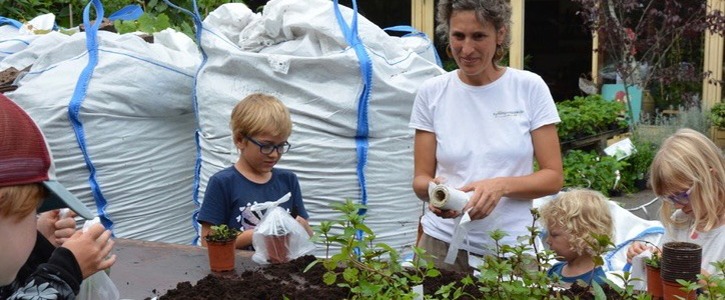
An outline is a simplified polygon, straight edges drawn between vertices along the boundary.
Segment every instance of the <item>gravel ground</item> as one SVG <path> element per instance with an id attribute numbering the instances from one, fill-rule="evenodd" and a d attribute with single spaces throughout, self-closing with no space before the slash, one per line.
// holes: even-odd
<path id="1" fill-rule="evenodd" d="M 619 197 L 612 197 L 611 200 L 618 202 L 625 208 L 631 210 L 635 215 L 648 220 L 659 220 L 659 215 L 660 201 L 653 201 L 656 197 L 650 188 L 636 193 L 627 195 L 623 195 Z"/>

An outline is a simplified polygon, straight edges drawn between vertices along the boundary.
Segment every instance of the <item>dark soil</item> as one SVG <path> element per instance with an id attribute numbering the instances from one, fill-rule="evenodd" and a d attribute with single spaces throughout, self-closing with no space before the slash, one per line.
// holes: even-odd
<path id="1" fill-rule="evenodd" d="M 325 268 L 319 263 L 306 272 L 303 270 L 316 258 L 310 255 L 301 257 L 288 263 L 271 265 L 252 270 L 246 271 L 240 275 L 227 275 L 211 274 L 200 280 L 194 285 L 188 281 L 179 283 L 175 289 L 168 290 L 166 294 L 157 298 L 161 300 L 192 299 L 190 300 L 209 299 L 221 300 L 230 299 L 295 299 L 303 300 L 350 299 L 349 289 L 334 285 L 328 286 L 322 280 Z M 439 269 L 441 276 L 426 279 L 423 284 L 425 295 L 433 295 L 441 286 L 454 282 L 459 282 L 468 274 Z M 594 299 L 588 288 L 579 286 L 575 283 L 571 288 L 558 292 L 558 296 L 567 296 L 571 299 Z M 465 292 L 477 299 L 484 299 L 483 295 L 473 286 L 467 286 Z M 605 286 L 603 288 L 607 299 L 621 299 L 612 288 Z M 557 292 L 552 292 L 552 296 L 556 296 Z M 465 297 L 461 299 L 471 299 Z"/>
<path id="2" fill-rule="evenodd" d="M 166 294 L 157 298 L 161 300 L 192 299 L 214 299 L 218 300 L 231 299 L 295 299 L 303 300 L 342 299 L 349 298 L 349 289 L 334 285 L 328 286 L 322 280 L 325 269 L 320 263 L 304 273 L 304 269 L 316 258 L 310 255 L 298 258 L 288 263 L 271 265 L 253 270 L 246 271 L 240 275 L 225 275 L 211 274 L 200 280 L 194 285 L 188 281 L 179 283 L 175 289 L 168 290 Z M 443 275 L 433 278 L 428 278 L 424 283 L 424 294 L 432 294 L 443 285 L 453 282 L 459 282 L 466 274 L 443 270 L 440 270 Z M 475 295 L 477 292 L 472 286 L 467 292 Z"/>

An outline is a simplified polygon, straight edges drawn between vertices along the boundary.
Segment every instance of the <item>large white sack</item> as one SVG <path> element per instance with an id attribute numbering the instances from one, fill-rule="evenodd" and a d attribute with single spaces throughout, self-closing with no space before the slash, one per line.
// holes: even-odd
<path id="1" fill-rule="evenodd" d="M 161 33 L 158 41 L 175 40 L 170 47 L 162 43 L 149 44 L 133 34 L 120 35 L 104 31 L 96 33 L 98 62 L 87 82 L 79 81 L 82 71 L 88 67 L 90 53 L 86 48 L 87 38 L 85 33 L 78 33 L 34 61 L 31 71 L 18 81 L 18 90 L 5 95 L 21 104 L 39 124 L 47 137 L 55 159 L 59 181 L 91 208 L 95 208 L 105 226 L 110 226 L 116 237 L 189 244 L 196 235 L 195 222 L 191 219 L 195 206 L 192 200 L 194 166 L 196 154 L 194 135 L 196 125 L 192 103 L 193 76 L 200 62 L 199 53 L 173 50 L 184 44 L 194 44 L 191 39 L 170 29 Z M 83 138 L 79 143 L 70 118 L 69 107 L 70 103 L 80 103 L 78 118 L 82 127 Z M 95 168 L 96 189 L 91 188 L 89 165 Z M 88 25 L 89 36 L 93 36 L 94 28 Z M 73 98 L 75 88 L 79 89 L 79 97 Z M 80 144 L 85 146 L 86 158 L 81 150 Z"/>
<path id="2" fill-rule="evenodd" d="M 364 87 L 359 60 L 354 49 L 348 46 L 333 9 L 334 1 L 322 0 L 299 1 L 293 0 L 272 0 L 265 5 L 263 13 L 255 14 L 242 4 L 225 4 L 204 19 L 201 44 L 208 58 L 199 73 L 196 89 L 197 93 L 201 156 L 197 201 L 202 202 L 206 184 L 210 176 L 237 160 L 238 154 L 232 142 L 228 124 L 232 108 L 239 100 L 254 92 L 269 93 L 281 99 L 292 112 L 293 132 L 289 140 L 293 148 L 282 157 L 278 167 L 292 169 L 299 177 L 304 201 L 314 226 L 321 221 L 340 218 L 329 206 L 349 199 L 363 203 L 360 181 L 364 180 L 368 210 L 366 223 L 377 235 L 377 241 L 408 252 L 416 240 L 418 220 L 424 204 L 412 193 L 413 145 L 413 131 L 407 127 L 416 89 L 424 80 L 444 73 L 435 63 L 420 56 L 433 57 L 429 52 L 434 51 L 429 41 L 410 43 L 405 39 L 424 39 L 419 36 L 401 38 L 389 36 L 377 26 L 360 16 L 358 20 L 359 35 L 372 62 L 371 88 L 367 106 L 369 133 L 361 139 L 369 144 L 362 176 L 357 175 L 358 156 L 355 136 L 358 129 L 358 102 Z M 353 10 L 340 7 L 347 24 L 352 20 Z M 324 249 L 318 248 L 318 255 L 324 254 Z"/>
<path id="3" fill-rule="evenodd" d="M 0 61 L 10 55 L 14 54 L 23 50 L 33 43 L 38 38 L 51 31 L 55 24 L 55 15 L 48 13 L 36 17 L 25 23 L 18 24 L 19 22 L 9 19 L 3 18 L 4 25 L 0 26 Z M 6 68 L 0 67 L 0 72 Z"/>

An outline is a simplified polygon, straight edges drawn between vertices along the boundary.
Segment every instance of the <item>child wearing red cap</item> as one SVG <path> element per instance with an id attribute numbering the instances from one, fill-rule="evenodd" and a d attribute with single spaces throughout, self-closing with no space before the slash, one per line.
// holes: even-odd
<path id="1" fill-rule="evenodd" d="M 0 299 L 74 299 L 79 291 L 81 281 L 99 271 L 111 267 L 115 261 L 115 254 L 108 257 L 113 247 L 110 231 L 97 224 L 89 228 L 86 232 L 76 231 L 66 239 L 58 241 L 50 241 L 37 229 L 53 227 L 43 225 L 47 220 L 38 220 L 37 213 L 67 207 L 83 218 L 90 219 L 94 216 L 84 205 L 55 179 L 55 171 L 50 150 L 41 131 L 32 119 L 12 101 L 0 94 L 0 242 Z M 52 229 L 44 234 L 50 236 Z M 50 220 L 55 220 L 55 216 L 49 216 Z M 62 242 L 62 247 L 55 247 Z"/>

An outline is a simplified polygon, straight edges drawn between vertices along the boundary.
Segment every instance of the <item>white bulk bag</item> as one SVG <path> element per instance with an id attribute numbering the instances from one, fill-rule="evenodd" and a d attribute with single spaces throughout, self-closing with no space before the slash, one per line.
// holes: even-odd
<path id="1" fill-rule="evenodd" d="M 221 169 L 229 166 L 239 157 L 230 135 L 229 120 L 233 106 L 247 95 L 257 92 L 272 94 L 284 102 L 291 111 L 294 131 L 289 139 L 292 149 L 283 156 L 278 166 L 292 170 L 298 175 L 306 208 L 314 225 L 321 221 L 339 218 L 338 214 L 330 208 L 330 204 L 343 202 L 349 198 L 368 205 L 366 224 L 377 234 L 377 240 L 405 252 L 416 240 L 418 219 L 421 214 L 423 203 L 417 199 L 411 188 L 413 164 L 413 130 L 408 128 L 410 112 L 418 86 L 425 80 L 444 73 L 435 63 L 423 57 L 433 57 L 430 42 L 406 43 L 404 39 L 424 39 L 420 36 L 392 37 L 363 17 L 357 17 L 357 32 L 341 27 L 335 13 L 335 2 L 326 0 L 272 0 L 265 5 L 263 13 L 255 14 L 242 4 L 226 4 L 214 11 L 204 20 L 200 43 L 208 58 L 201 66 L 196 88 L 201 156 L 197 201 L 202 202 L 208 178 Z M 370 57 L 369 98 L 362 97 L 365 85 L 359 55 Z M 340 5 L 340 13 L 347 27 L 356 28 L 350 24 L 356 12 Z M 357 33 L 363 43 L 357 52 L 346 40 L 346 31 L 349 38 Z M 405 48 L 410 45 L 419 45 L 415 48 Z"/>
<path id="2" fill-rule="evenodd" d="M 49 52 L 43 54 L 34 62 L 31 71 L 18 81 L 18 90 L 5 94 L 25 108 L 45 133 L 55 158 L 59 181 L 91 208 L 95 208 L 104 225 L 111 228 L 116 237 L 187 244 L 192 243 L 197 231 L 192 215 L 196 207 L 192 200 L 192 188 L 196 150 L 194 135 L 196 124 L 193 108 L 193 78 L 200 62 L 199 52 L 175 50 L 180 49 L 196 49 L 189 37 L 169 29 L 156 35 L 157 43 L 149 44 L 136 35 L 97 31 L 97 26 L 88 24 L 88 6 L 85 12 L 87 33 L 78 33 Z M 103 16 L 99 1 L 93 0 L 91 4 Z M 168 47 L 163 41 L 173 41 Z"/>

